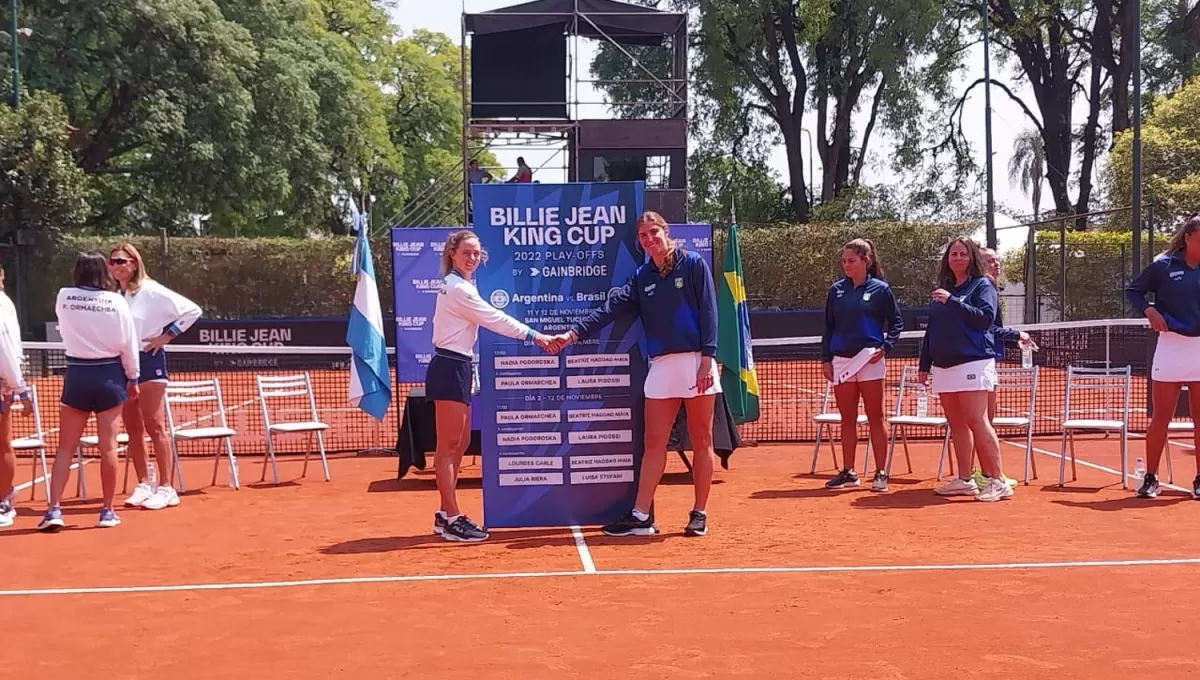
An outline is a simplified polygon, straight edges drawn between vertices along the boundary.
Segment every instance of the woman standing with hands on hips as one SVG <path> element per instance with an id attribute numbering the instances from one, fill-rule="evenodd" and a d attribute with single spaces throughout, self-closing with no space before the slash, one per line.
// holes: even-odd
<path id="1" fill-rule="evenodd" d="M 1158 496 L 1160 485 L 1157 474 L 1170 423 L 1183 385 L 1187 384 L 1192 421 L 1200 424 L 1200 293 L 1200 212 L 1189 217 L 1173 236 L 1164 252 L 1134 278 L 1126 288 L 1126 297 L 1132 307 L 1147 318 L 1151 327 L 1158 335 L 1151 370 L 1153 410 L 1145 441 L 1146 473 L 1137 496 L 1151 498 Z M 1200 456 L 1197 456 L 1197 477 L 1192 486 L 1192 497 L 1200 500 Z M 1194 432 L 1194 443 L 1200 451 L 1200 428 Z M 1154 293 L 1154 305 L 1148 304 L 1145 296 Z"/>
<path id="2" fill-rule="evenodd" d="M 641 214 L 635 227 L 640 245 L 651 259 L 638 267 L 625 285 L 609 296 L 607 302 L 576 323 L 572 330 L 554 338 L 550 351 L 555 352 L 580 339 L 587 338 L 623 315 L 637 315 L 642 322 L 650 364 L 644 390 L 645 447 L 635 505 L 628 514 L 602 529 L 609 536 L 652 535 L 657 531 L 649 512 L 665 467 L 670 433 L 681 404 L 685 405 L 689 432 L 694 454 L 693 471 L 695 502 L 684 531 L 689 536 L 704 536 L 707 532 L 706 507 L 713 477 L 713 417 L 715 396 L 721 389 L 715 360 L 718 327 L 715 286 L 710 268 L 699 254 L 685 251 L 669 235 L 669 228 L 663 217 L 654 211 Z"/>
<path id="3" fill-rule="evenodd" d="M 113 290 L 115 286 L 109 276 L 105 257 L 99 253 L 89 252 L 78 255 L 73 269 L 73 285 L 58 290 L 56 312 L 67 363 L 61 395 L 59 442 L 53 466 L 49 507 L 36 528 L 40 531 L 55 531 L 64 526 L 60 503 L 70 476 L 70 468 L 82 434 L 91 414 L 96 414 L 102 485 L 102 502 L 98 527 L 115 527 L 121 523 L 113 508 L 117 474 L 116 423 L 127 398 L 136 399 L 138 395 L 139 363 L 138 339 L 132 315 L 124 298 Z"/>
<path id="4" fill-rule="evenodd" d="M 833 490 L 860 484 L 855 468 L 859 400 L 861 396 L 869 424 L 871 444 L 874 448 L 876 467 L 871 489 L 880 492 L 888 490 L 886 467 L 887 439 L 883 402 L 886 371 L 885 354 L 893 348 L 903 329 L 903 321 L 896 298 L 887 282 L 883 280 L 883 271 L 873 241 L 859 238 L 846 243 L 842 251 L 841 262 L 845 277 L 832 284 L 827 297 L 822 348 L 823 373 L 826 380 L 834 383 L 834 393 L 841 420 L 841 442 L 843 454 L 843 469 L 824 486 Z"/>
<path id="5" fill-rule="evenodd" d="M 932 392 L 938 395 L 951 430 L 957 466 L 957 477 L 934 491 L 943 496 L 972 495 L 979 501 L 996 501 L 1013 496 L 1013 489 L 1006 483 L 999 456 L 999 441 L 988 416 L 989 395 L 995 388 L 997 379 L 992 328 L 995 323 L 998 298 L 995 288 L 984 273 L 978 245 L 967 237 L 957 237 L 948 244 L 941 259 L 937 278 L 938 288 L 933 291 L 927 328 L 920 350 L 919 379 L 922 384 L 930 379 Z M 982 489 L 971 476 L 973 451 L 977 451 L 987 483 Z"/>
<path id="6" fill-rule="evenodd" d="M 130 308 L 139 342 L 140 395 L 125 402 L 122 419 L 129 437 L 128 452 L 138 478 L 138 483 L 133 492 L 125 501 L 126 506 L 155 510 L 178 505 L 180 501 L 173 485 L 174 468 L 170 442 L 165 423 L 165 394 L 169 379 L 165 346 L 193 325 L 202 315 L 201 307 L 149 277 L 145 264 L 139 252 L 132 244 L 124 243 L 111 250 L 108 262 L 109 271 Z M 147 453 L 144 439 L 148 435 L 153 446 L 157 468 L 156 480 L 150 479 Z"/>
<path id="7" fill-rule="evenodd" d="M 488 532 L 461 512 L 456 500 L 456 485 L 462 458 L 470 442 L 471 426 L 470 404 L 473 390 L 473 350 L 480 326 L 509 338 L 532 341 L 543 349 L 549 348 L 551 339 L 492 306 L 482 299 L 473 280 L 474 273 L 487 256 L 474 232 L 463 230 L 452 234 L 443 247 L 441 269 L 444 279 L 436 301 L 433 319 L 433 343 L 436 351 L 428 366 L 425 383 L 427 400 L 435 404 L 436 447 L 434 465 L 441 506 L 435 514 L 433 531 L 447 541 L 478 542 L 488 539 Z"/>

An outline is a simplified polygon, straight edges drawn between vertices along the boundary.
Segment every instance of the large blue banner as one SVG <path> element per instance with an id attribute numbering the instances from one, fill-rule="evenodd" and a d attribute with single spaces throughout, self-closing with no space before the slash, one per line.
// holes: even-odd
<path id="1" fill-rule="evenodd" d="M 642 393 L 646 364 L 640 344 L 640 321 L 631 317 L 617 320 L 591 339 L 577 343 L 558 355 L 548 355 L 531 342 L 513 340 L 485 331 L 480 334 L 481 438 L 483 449 L 484 522 L 490 527 L 595 525 L 613 521 L 632 504 L 641 452 Z M 642 208 L 643 184 L 638 182 L 560 184 L 487 184 L 474 187 L 475 227 L 489 259 L 476 276 L 481 297 L 547 335 L 563 332 L 625 282 L 644 260 L 633 227 Z"/>

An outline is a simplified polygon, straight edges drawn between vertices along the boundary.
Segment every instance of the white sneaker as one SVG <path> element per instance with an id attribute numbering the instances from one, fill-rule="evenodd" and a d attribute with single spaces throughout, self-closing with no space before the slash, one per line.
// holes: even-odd
<path id="1" fill-rule="evenodd" d="M 177 506 L 180 502 L 176 491 L 173 487 L 167 486 L 159 486 L 155 492 L 143 503 L 141 507 L 148 510 L 157 510 L 172 506 Z"/>
<path id="2" fill-rule="evenodd" d="M 976 500 L 987 502 L 993 502 L 1014 496 L 1014 489 L 1006 483 L 1006 480 L 995 478 L 991 478 L 988 483 L 976 496 Z"/>
<path id="3" fill-rule="evenodd" d="M 0 502 L 0 519 L 6 519 L 13 520 L 16 516 L 16 510 L 9 502 L 5 501 L 6 502 Z"/>
<path id="4" fill-rule="evenodd" d="M 124 502 L 124 506 L 135 507 L 142 506 L 145 502 L 153 496 L 155 492 L 148 483 L 138 483 L 134 491 Z"/>
<path id="5" fill-rule="evenodd" d="M 979 492 L 979 485 L 972 479 L 963 479 L 956 477 L 946 485 L 934 489 L 935 493 L 942 496 L 976 496 Z"/>
<path id="6" fill-rule="evenodd" d="M 14 523 L 15 520 L 10 516 L 5 513 L 0 513 L 0 528 L 11 527 Z"/>

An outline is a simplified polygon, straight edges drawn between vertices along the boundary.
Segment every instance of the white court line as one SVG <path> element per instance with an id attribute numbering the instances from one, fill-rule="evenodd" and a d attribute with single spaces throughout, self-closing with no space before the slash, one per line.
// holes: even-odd
<path id="1" fill-rule="evenodd" d="M 1200 565 L 1200 557 L 1180 558 L 1080 561 L 942 564 L 764 567 L 734 567 L 654 569 L 602 570 L 592 572 L 597 576 L 652 576 L 740 574 L 889 573 L 959 571 L 1065 569 L 1174 566 L 1179 565 Z M 510 580 L 576 577 L 586 576 L 582 571 L 545 571 L 468 574 L 433 574 L 312 579 L 280 581 L 205 583 L 170 585 L 122 586 L 0 590 L 0 597 L 149 593 L 284 588 L 344 585 L 480 580 Z"/>
<path id="2" fill-rule="evenodd" d="M 584 572 L 587 573 L 596 573 L 597 571 L 589 549 L 586 543 L 581 527 L 576 524 L 570 527 L 580 561 Z"/>
<path id="3" fill-rule="evenodd" d="M 1080 465 L 1112 474 L 1118 477 L 1123 477 L 1121 471 L 1108 467 L 1077 458 L 1076 462 Z M 1058 453 L 1039 448 L 1035 446 L 1031 450 L 1060 460 L 1064 457 Z M 1191 494 L 1191 489 L 1160 481 L 1160 486 Z M 1020 443 L 1009 440 L 1000 440 L 1017 448 L 1025 449 L 1025 445 Z M 1134 479 L 1134 474 L 1131 473 L 1124 475 Z M 1071 460 L 1068 455 L 1067 460 Z"/>

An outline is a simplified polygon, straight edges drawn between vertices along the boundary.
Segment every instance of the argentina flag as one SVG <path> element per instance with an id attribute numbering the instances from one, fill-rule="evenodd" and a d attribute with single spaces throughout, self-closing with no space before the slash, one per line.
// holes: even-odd
<path id="1" fill-rule="evenodd" d="M 359 229 L 357 237 L 351 272 L 357 275 L 357 284 L 349 317 L 347 341 L 353 353 L 350 368 L 349 401 L 381 422 L 391 404 L 391 389 L 387 353 L 380 302 L 366 229 Z"/>

